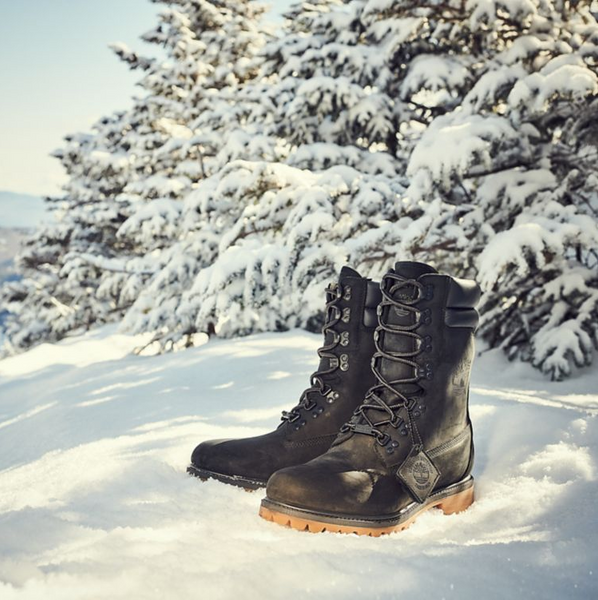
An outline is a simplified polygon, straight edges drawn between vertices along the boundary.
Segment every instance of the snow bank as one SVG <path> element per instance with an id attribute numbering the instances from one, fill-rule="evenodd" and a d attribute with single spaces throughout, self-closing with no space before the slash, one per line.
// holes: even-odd
<path id="1" fill-rule="evenodd" d="M 256 435 L 276 425 L 281 409 L 293 406 L 313 367 L 319 337 L 300 332 L 258 335 L 232 341 L 217 341 L 181 353 L 148 358 L 127 354 L 143 340 L 119 335 L 110 327 L 54 345 L 45 344 L 25 354 L 0 361 L 0 596 L 1 600 L 195 598 L 395 598 L 404 597 L 478 599 L 531 598 L 592 598 L 598 594 L 598 549 L 595 537 L 595 502 L 597 490 L 597 373 L 587 370 L 565 383 L 551 384 L 524 364 L 507 365 L 498 350 L 484 354 L 475 366 L 471 406 L 477 445 L 477 502 L 464 514 L 447 517 L 436 511 L 427 512 L 406 532 L 376 539 L 330 534 L 312 535 L 285 529 L 256 517 L 262 492 L 249 493 L 214 482 L 201 483 L 184 473 L 193 446 L 204 438 Z"/>

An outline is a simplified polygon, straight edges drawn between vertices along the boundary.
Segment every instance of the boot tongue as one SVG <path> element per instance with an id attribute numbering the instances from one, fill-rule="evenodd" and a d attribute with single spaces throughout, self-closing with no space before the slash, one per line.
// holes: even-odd
<path id="1" fill-rule="evenodd" d="M 399 261 L 395 263 L 394 272 L 405 279 L 417 279 L 422 275 L 432 273 L 437 275 L 437 270 L 429 265 L 423 263 L 411 261 Z"/>
<path id="2" fill-rule="evenodd" d="M 362 278 L 360 274 L 358 272 L 351 268 L 347 266 L 343 266 L 340 272 L 339 277 L 339 283 L 343 284 L 343 281 L 347 278 Z"/>
<path id="3" fill-rule="evenodd" d="M 434 268 L 424 263 L 408 261 L 400 261 L 395 264 L 393 272 L 406 280 L 416 280 L 424 274 L 437 273 Z M 389 381 L 413 377 L 414 373 L 413 367 L 405 363 L 382 358 L 380 366 L 380 373 Z M 409 353 L 415 351 L 416 343 L 411 336 L 397 333 L 384 333 L 384 346 L 386 351 L 400 353 Z M 412 312 L 403 310 L 399 307 L 392 306 L 385 309 L 385 320 L 389 325 L 410 326 L 415 322 L 415 316 Z M 394 294 L 398 301 L 403 296 L 414 298 L 417 291 L 414 285 L 407 284 Z M 412 383 L 405 383 L 396 387 L 407 397 L 418 390 L 419 386 Z M 394 399 L 394 394 L 384 389 L 381 394 L 384 400 L 391 403 Z"/>
<path id="4" fill-rule="evenodd" d="M 389 359 L 381 356 L 378 360 L 378 368 L 382 376 L 389 382 L 404 379 L 411 379 L 414 375 L 414 368 L 408 363 Z M 405 334 L 380 331 L 382 348 L 389 353 L 408 354 L 415 351 L 416 343 L 410 335 Z M 437 273 L 434 268 L 424 263 L 408 261 L 398 261 L 390 272 L 405 280 L 416 280 L 424 274 Z M 382 321 L 390 325 L 407 327 L 415 324 L 415 317 L 413 312 L 403 309 L 399 306 L 387 305 L 384 309 Z M 390 294 L 397 301 L 414 299 L 417 292 L 416 285 L 406 284 Z M 400 383 L 393 386 L 405 396 L 410 397 L 421 389 L 414 383 Z M 370 408 L 367 411 L 368 418 L 374 422 L 382 421 L 388 418 L 388 413 L 382 409 Z M 395 394 L 386 389 L 378 390 L 378 395 L 389 405 L 395 404 L 398 398 Z M 397 282 L 394 277 L 388 283 L 389 290 Z M 415 360 L 412 356 L 406 360 Z"/>

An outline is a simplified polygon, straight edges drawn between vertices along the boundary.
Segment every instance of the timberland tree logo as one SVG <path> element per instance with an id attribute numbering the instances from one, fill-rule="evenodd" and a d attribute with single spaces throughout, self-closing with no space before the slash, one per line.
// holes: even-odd
<path id="1" fill-rule="evenodd" d="M 396 306 L 394 306 L 393 309 L 396 315 L 403 317 L 409 316 L 410 312 L 409 311 Z"/>
<path id="2" fill-rule="evenodd" d="M 414 300 L 415 296 L 415 287 L 414 291 L 411 295 L 402 291 L 394 295 L 394 299 L 410 304 Z M 397 316 L 404 317 L 409 316 L 410 311 L 395 305 L 393 308 L 393 310 Z"/>
<path id="3" fill-rule="evenodd" d="M 468 374 L 469 372 L 471 361 L 467 358 L 463 358 L 456 367 L 452 378 L 452 382 L 455 387 L 463 389 L 467 387 Z"/>
<path id="4" fill-rule="evenodd" d="M 413 477 L 418 488 L 423 489 L 427 488 L 429 483 L 431 473 L 429 466 L 425 462 L 421 460 L 417 460 L 413 465 L 411 469 L 411 473 Z"/>

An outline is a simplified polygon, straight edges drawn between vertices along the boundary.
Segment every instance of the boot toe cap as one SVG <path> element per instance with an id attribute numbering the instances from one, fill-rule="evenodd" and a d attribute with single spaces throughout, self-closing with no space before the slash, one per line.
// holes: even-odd
<path id="1" fill-rule="evenodd" d="M 226 469 L 228 460 L 228 451 L 222 446 L 231 440 L 228 439 L 217 439 L 201 442 L 194 450 L 191 457 L 191 464 L 200 469 L 222 473 L 226 473 Z"/>
<path id="2" fill-rule="evenodd" d="M 261 436 L 237 439 L 218 439 L 205 441 L 198 445 L 193 452 L 191 458 L 192 465 L 198 469 L 226 476 L 246 478 L 258 481 L 265 485 L 268 478 L 279 466 L 280 462 L 286 460 L 276 433 L 272 433 Z"/>
<path id="3" fill-rule="evenodd" d="M 378 478 L 376 474 L 359 470 L 353 471 L 327 472 L 313 467 L 309 464 L 283 469 L 273 474 L 268 481 L 266 492 L 268 499 L 300 508 L 327 513 L 358 514 L 381 508 L 377 502 L 372 502 Z"/>

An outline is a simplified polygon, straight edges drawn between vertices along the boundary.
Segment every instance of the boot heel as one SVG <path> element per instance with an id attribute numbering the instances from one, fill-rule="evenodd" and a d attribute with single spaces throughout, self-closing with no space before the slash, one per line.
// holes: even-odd
<path id="1" fill-rule="evenodd" d="M 465 511 L 474 501 L 474 488 L 473 486 L 468 489 L 446 498 L 436 506 L 442 510 L 444 514 L 448 515 Z"/>

